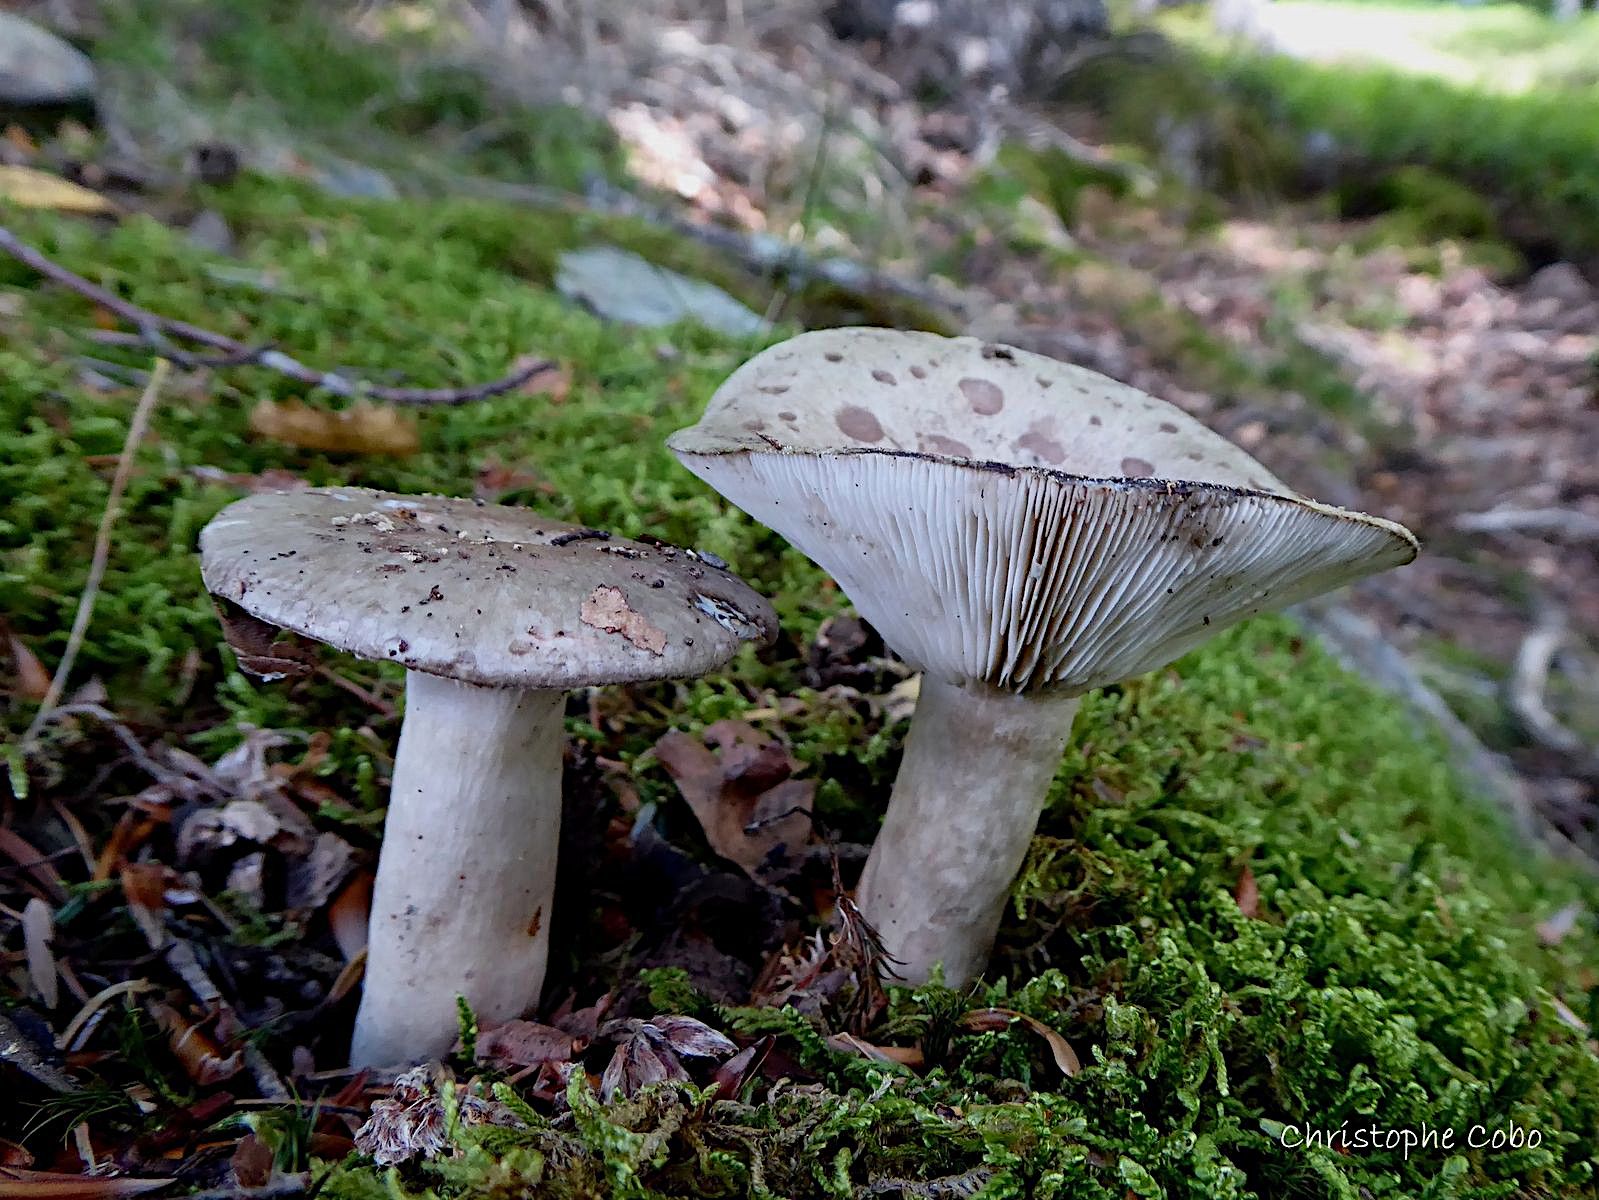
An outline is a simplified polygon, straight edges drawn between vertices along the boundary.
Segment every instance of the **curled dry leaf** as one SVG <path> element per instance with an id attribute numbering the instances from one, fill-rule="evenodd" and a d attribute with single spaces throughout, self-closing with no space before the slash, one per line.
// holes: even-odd
<path id="1" fill-rule="evenodd" d="M 345 454 L 408 456 L 421 449 L 415 417 L 395 408 L 359 402 L 344 410 L 314 409 L 297 400 L 278 402 L 263 400 L 251 411 L 249 422 L 251 430 L 258 435 L 305 449 Z"/>
<path id="2" fill-rule="evenodd" d="M 168 1036 L 170 1048 L 182 1064 L 191 1079 L 200 1086 L 210 1086 L 237 1075 L 243 1066 L 244 1052 L 237 1051 L 230 1055 L 196 1023 L 192 1022 L 175 1008 L 159 1002 L 151 1002 L 147 1007 L 151 1015 Z"/>
<path id="3" fill-rule="evenodd" d="M 1014 1010 L 999 1008 L 984 1008 L 967 1011 L 959 1021 L 961 1027 L 974 1032 L 995 1032 L 1007 1030 L 1013 1022 L 1020 1022 L 1030 1031 L 1045 1039 L 1050 1047 L 1054 1060 L 1064 1076 L 1070 1077 L 1079 1072 L 1082 1067 L 1077 1054 L 1065 1038 L 1038 1019 Z"/>
<path id="4" fill-rule="evenodd" d="M 608 633 L 618 633 L 634 646 L 659 656 L 665 650 L 666 636 L 664 631 L 654 626 L 641 614 L 631 609 L 621 588 L 601 584 L 580 606 L 580 621 Z"/>
<path id="5" fill-rule="evenodd" d="M 729 1038 L 696 1019 L 679 1015 L 653 1017 L 647 1021 L 632 1019 L 608 1024 L 602 1032 L 610 1036 L 620 1035 L 617 1047 L 601 1078 L 601 1097 L 608 1100 L 618 1094 L 628 1096 L 653 1083 L 686 1081 L 690 1078 L 679 1057 L 720 1058 L 735 1054 L 739 1048 Z"/>
<path id="6" fill-rule="evenodd" d="M 776 1042 L 775 1035 L 767 1035 L 737 1053 L 719 1066 L 713 1075 L 712 1086 L 707 1093 L 707 1100 L 728 1099 L 737 1099 L 748 1082 L 757 1075 Z"/>
<path id="7" fill-rule="evenodd" d="M 816 784 L 790 778 L 799 765 L 780 742 L 765 735 L 744 721 L 724 720 L 707 727 L 702 739 L 679 731 L 666 734 L 655 745 L 656 756 L 674 780 L 701 825 L 712 850 L 756 878 L 771 852 L 781 846 L 800 846 L 810 839 L 809 817 Z"/>

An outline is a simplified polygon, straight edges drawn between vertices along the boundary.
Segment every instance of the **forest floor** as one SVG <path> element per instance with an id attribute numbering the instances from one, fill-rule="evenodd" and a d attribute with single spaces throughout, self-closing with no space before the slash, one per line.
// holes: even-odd
<path id="1" fill-rule="evenodd" d="M 179 6 L 41 5 L 80 21 L 108 88 L 101 126 L 8 135 L 6 161 L 77 180 L 114 211 L 1 208 L 13 233 L 133 304 L 385 383 L 449 387 L 495 377 L 527 354 L 557 363 L 511 394 L 448 408 L 346 410 L 259 365 L 174 371 L 135 455 L 120 452 L 131 409 L 151 380 L 148 348 L 114 312 L 0 261 L 0 485 L 11 798 L 0 833 L 6 959 L 0 1195 L 94 1197 L 165 1187 L 290 1192 L 602 1195 L 1592 1195 L 1599 1132 L 1599 931 L 1593 875 L 1526 842 L 1594 845 L 1599 436 L 1594 417 L 1599 291 L 1569 263 L 1522 270 L 1491 236 L 1425 237 L 1400 214 L 1340 220 L 1325 201 L 1238 205 L 1094 157 L 1095 120 L 1074 118 L 1075 142 L 1032 110 L 928 109 L 859 50 L 805 24 L 638 21 L 625 29 L 386 25 L 371 5 L 347 28 L 234 14 L 197 1 Z M 892 779 L 915 687 L 815 568 L 694 483 L 660 445 L 744 356 L 798 326 L 854 319 L 969 332 L 1078 361 L 1184 406 L 1311 496 L 1405 521 L 1428 545 L 1419 562 L 1346 598 L 1490 749 L 1510 756 L 1526 807 L 1508 813 L 1461 776 L 1460 753 L 1281 619 L 1252 622 L 1164 672 L 1089 698 L 984 985 L 876 990 L 858 934 L 835 916 Z M 552 972 L 538 1020 L 464 1035 L 447 1065 L 403 1084 L 343 1068 L 401 683 L 395 670 L 328 658 L 308 680 L 264 686 L 236 670 L 193 569 L 198 526 L 248 491 L 335 482 L 474 495 L 716 552 L 777 603 L 785 637 L 714 680 L 574 695 Z M 620 327 L 570 304 L 554 288 L 561 250 L 608 242 L 719 284 L 778 323 L 760 338 Z M 114 471 L 132 468 L 107 572 L 65 705 L 37 740 L 21 740 L 71 626 Z M 1542 1145 L 1447 1151 L 1286 1147 L 1283 1129 L 1372 1119 L 1387 1128 L 1536 1128 Z M 744 823 L 775 794 L 814 809 L 815 828 L 786 845 Z"/>

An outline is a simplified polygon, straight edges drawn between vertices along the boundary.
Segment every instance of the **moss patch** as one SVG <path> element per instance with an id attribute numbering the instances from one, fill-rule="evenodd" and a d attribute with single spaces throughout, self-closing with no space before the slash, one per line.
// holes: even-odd
<path id="1" fill-rule="evenodd" d="M 670 974 L 648 978 L 648 1000 L 751 1034 L 771 1032 L 807 1083 L 750 1085 L 740 1097 L 713 1102 L 681 1086 L 602 1106 L 577 1076 L 561 1115 L 524 1105 L 526 1131 L 460 1131 L 458 1156 L 388 1174 L 357 1158 L 337 1167 L 324 1194 L 756 1196 L 950 1195 L 1021 1196 L 1591 1196 L 1599 1127 L 1599 1064 L 1569 1016 L 1592 1017 L 1596 939 L 1590 923 L 1548 948 L 1533 924 L 1593 889 L 1551 864 L 1528 865 L 1501 824 L 1452 775 L 1444 748 L 1276 619 L 1227 633 L 1169 671 L 1088 698 L 986 985 L 965 998 L 937 987 L 899 992 L 870 1038 L 922 1047 L 928 1065 L 916 1074 L 829 1051 L 826 1022 L 783 1009 L 715 1008 Z M 612 743 L 660 823 L 689 819 L 664 773 L 644 752 L 669 724 L 692 729 L 794 695 L 766 718 L 825 784 L 820 804 L 847 837 L 869 837 L 904 730 L 801 687 L 801 647 L 841 604 L 836 588 L 781 541 L 720 502 L 665 453 L 663 435 L 695 418 L 712 386 L 752 350 L 690 328 L 644 334 L 601 325 L 546 291 L 549 244 L 588 231 L 580 221 L 485 204 L 341 202 L 253 181 L 209 198 L 239 231 L 242 263 L 222 264 L 149 219 L 105 226 L 38 215 L 7 220 L 60 261 L 161 312 L 285 346 L 305 359 L 437 385 L 497 375 L 520 353 L 550 354 L 569 365 L 574 383 L 563 400 L 518 395 L 418 416 L 423 451 L 404 460 L 308 453 L 253 437 L 246 416 L 254 402 L 296 394 L 279 376 L 241 369 L 174 388 L 159 406 L 132 485 L 78 677 L 102 679 L 115 704 L 205 754 L 234 743 L 242 724 L 333 733 L 322 773 L 340 799 L 317 819 L 371 823 L 395 726 L 328 685 L 261 686 L 236 673 L 202 594 L 192 548 L 199 525 L 240 491 L 214 474 L 288 470 L 314 482 L 465 493 L 490 463 L 513 472 L 506 499 L 631 536 L 646 532 L 716 552 L 777 602 L 789 640 L 763 658 L 749 651 L 725 677 L 641 694 Z M 86 304 L 0 263 L 8 339 L 0 368 L 0 615 L 47 664 L 61 653 L 133 392 L 85 388 L 71 356 L 115 354 L 78 336 L 95 318 Z M 983 1004 L 1037 1016 L 1073 1042 L 1085 1069 L 1064 1081 L 1032 1034 L 963 1031 L 953 1018 Z M 1452 1130 L 1455 1149 L 1284 1147 L 1284 1132 L 1354 1130 Z M 95 796 L 92 770 L 66 752 L 78 735 L 67 732 L 28 765 L 37 796 Z M 1473 1127 L 1538 1131 L 1535 1147 L 1471 1148 Z M 342 662 L 339 669 L 365 684 L 393 687 L 390 667 Z M 5 719 L 18 730 L 29 708 L 12 699 Z M 1239 901 L 1247 871 L 1259 902 Z"/>

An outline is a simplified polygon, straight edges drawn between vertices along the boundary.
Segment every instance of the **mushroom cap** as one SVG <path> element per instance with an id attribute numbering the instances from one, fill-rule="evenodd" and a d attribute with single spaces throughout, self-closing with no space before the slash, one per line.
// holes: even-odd
<path id="1" fill-rule="evenodd" d="M 1417 540 L 1396 523 L 1302 499 L 1246 453 L 1166 402 L 1072 364 L 975 339 L 871 329 L 835 329 L 803 334 L 750 359 L 717 390 L 700 422 L 667 440 L 685 466 L 818 562 L 903 658 L 941 677 L 1019 691 L 1043 687 L 1075 694 L 1160 667 L 1240 618 L 1290 604 L 1415 557 Z"/>
<path id="2" fill-rule="evenodd" d="M 406 496 L 347 486 L 251 495 L 220 512 L 200 533 L 202 575 L 209 591 L 258 619 L 368 659 L 395 661 L 413 670 L 483 686 L 553 689 L 704 674 L 725 663 L 745 640 L 770 641 L 778 625 L 768 602 L 709 557 L 668 546 L 636 543 L 517 508 L 431 495 Z"/>

